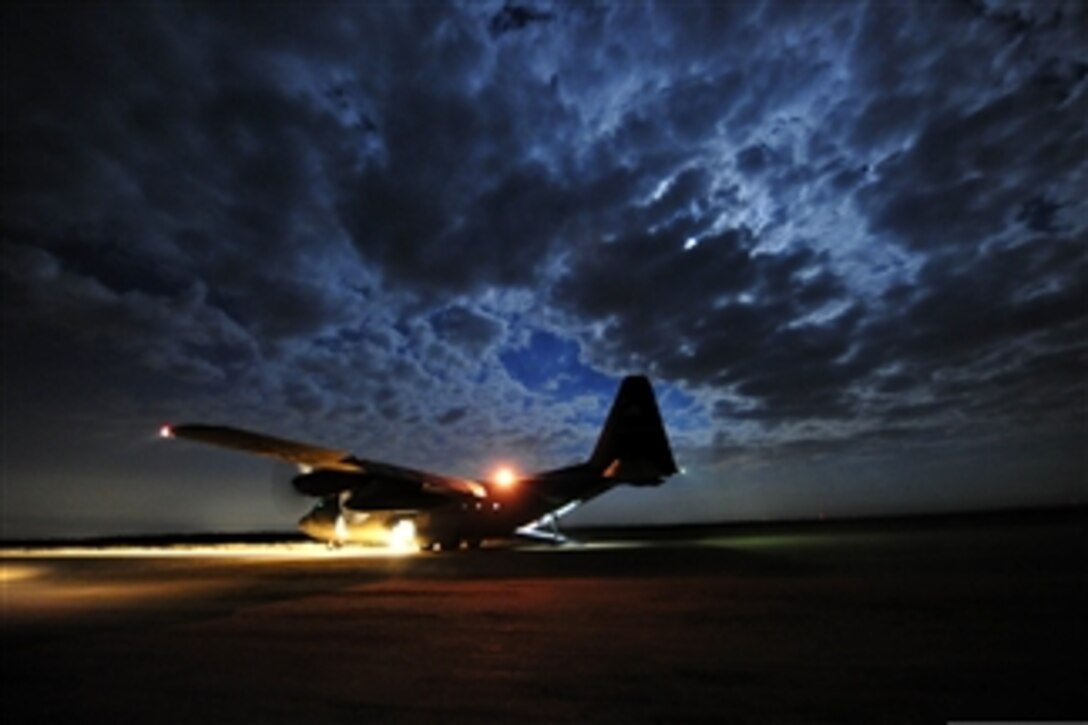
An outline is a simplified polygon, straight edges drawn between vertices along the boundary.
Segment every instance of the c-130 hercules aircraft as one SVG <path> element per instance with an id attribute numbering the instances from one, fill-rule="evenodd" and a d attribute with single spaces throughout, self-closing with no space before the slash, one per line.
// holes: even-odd
<path id="1" fill-rule="evenodd" d="M 167 425 L 160 430 L 162 437 L 187 439 L 278 458 L 297 464 L 302 472 L 291 481 L 297 492 L 318 499 L 314 508 L 299 521 L 299 528 L 310 537 L 336 545 L 348 542 L 402 547 L 417 545 L 420 549 L 440 551 L 479 547 L 483 540 L 518 535 L 560 542 L 564 540 L 556 526 L 559 517 L 621 483 L 639 486 L 658 485 L 677 470 L 650 381 L 645 376 L 630 376 L 623 379 L 591 457 L 583 463 L 521 477 L 497 477 L 495 481 L 473 480 L 436 474 L 359 458 L 345 451 L 314 446 L 231 427 L 199 424 Z"/>

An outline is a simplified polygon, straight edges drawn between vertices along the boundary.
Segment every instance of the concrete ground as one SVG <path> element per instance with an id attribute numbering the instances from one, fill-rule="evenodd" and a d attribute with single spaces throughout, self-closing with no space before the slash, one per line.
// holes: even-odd
<path id="1" fill-rule="evenodd" d="M 958 720 L 1071 720 L 1088 718 L 1088 520 L 1080 515 L 883 524 L 699 529 L 598 534 L 585 544 L 558 548 L 495 548 L 473 553 L 391 555 L 366 551 L 329 552 L 311 545 L 4 550 L 2 559 L 3 615 L 0 636 L 3 722 L 277 723 L 282 722 L 605 722 L 821 722 L 916 723 Z"/>

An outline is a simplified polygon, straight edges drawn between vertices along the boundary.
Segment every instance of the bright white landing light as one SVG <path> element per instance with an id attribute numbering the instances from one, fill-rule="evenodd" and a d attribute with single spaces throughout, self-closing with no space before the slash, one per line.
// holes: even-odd
<path id="1" fill-rule="evenodd" d="M 388 544 L 389 548 L 399 550 L 406 550 L 414 548 L 416 544 L 416 527 L 413 521 L 409 519 L 401 519 L 391 529 L 389 535 Z"/>

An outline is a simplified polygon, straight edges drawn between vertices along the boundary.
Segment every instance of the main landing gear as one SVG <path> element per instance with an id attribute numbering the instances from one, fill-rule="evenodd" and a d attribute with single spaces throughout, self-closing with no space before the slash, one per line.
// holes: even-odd
<path id="1" fill-rule="evenodd" d="M 457 551 L 463 548 L 471 550 L 475 550 L 480 548 L 482 544 L 482 539 L 475 537 L 464 539 L 453 537 L 434 540 L 425 540 L 420 542 L 419 547 L 420 551 L 441 552 L 450 552 Z"/>

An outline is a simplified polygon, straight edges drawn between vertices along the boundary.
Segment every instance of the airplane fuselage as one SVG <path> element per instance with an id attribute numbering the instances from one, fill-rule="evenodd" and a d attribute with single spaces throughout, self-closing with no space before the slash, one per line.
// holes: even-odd
<path id="1" fill-rule="evenodd" d="M 623 379 L 591 456 L 583 463 L 512 480 L 488 482 L 437 474 L 357 457 L 345 451 L 308 444 L 232 427 L 197 423 L 161 428 L 162 437 L 187 439 L 281 459 L 297 464 L 302 472 L 291 481 L 299 493 L 316 499 L 316 506 L 298 523 L 301 530 L 312 537 L 335 544 L 351 542 L 445 550 L 478 546 L 483 540 L 517 534 L 561 540 L 554 526 L 557 516 L 619 484 L 656 485 L 677 471 L 650 381 L 641 375 Z"/>
<path id="2" fill-rule="evenodd" d="M 419 548 L 448 550 L 466 546 L 473 549 L 486 539 L 509 537 L 518 530 L 536 523 L 547 523 L 548 516 L 558 511 L 568 511 L 574 506 L 599 495 L 614 486 L 616 482 L 603 478 L 584 466 L 575 466 L 514 481 L 506 486 L 488 482 L 478 482 L 482 495 L 469 500 L 452 500 L 418 491 L 413 500 L 399 505 L 392 503 L 382 510 L 352 507 L 352 494 L 345 493 L 323 499 L 312 512 L 299 522 L 300 529 L 310 537 L 335 543 L 388 544 L 401 522 L 410 522 Z M 540 537 L 559 537 L 554 530 L 540 529 Z"/>

